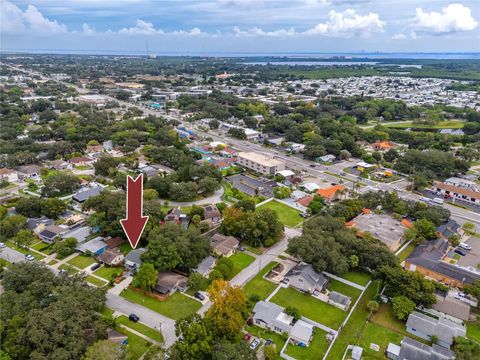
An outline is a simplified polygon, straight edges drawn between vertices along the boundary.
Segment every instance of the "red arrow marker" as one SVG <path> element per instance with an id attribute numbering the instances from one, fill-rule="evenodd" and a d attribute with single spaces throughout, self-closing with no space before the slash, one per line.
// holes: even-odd
<path id="1" fill-rule="evenodd" d="M 143 216 L 143 174 L 139 174 L 135 180 L 130 176 L 127 177 L 127 194 L 126 217 L 125 219 L 120 220 L 120 222 L 132 248 L 135 249 L 147 223 L 150 216 Z"/>

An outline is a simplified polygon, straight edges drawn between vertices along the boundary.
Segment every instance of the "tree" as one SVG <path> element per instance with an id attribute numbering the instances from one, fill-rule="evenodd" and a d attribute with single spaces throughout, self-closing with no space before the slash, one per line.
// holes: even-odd
<path id="1" fill-rule="evenodd" d="M 397 296 L 392 299 L 392 307 L 393 313 L 397 319 L 401 320 L 405 320 L 409 315 L 411 313 L 412 313 L 416 306 L 414 302 L 410 299 L 405 296 L 401 295 Z"/>
<path id="2" fill-rule="evenodd" d="M 469 222 L 465 222 L 462 226 L 462 228 L 467 234 L 471 235 L 475 233 L 475 225 L 473 223 Z"/>
<path id="3" fill-rule="evenodd" d="M 80 185 L 80 179 L 73 175 L 65 173 L 56 173 L 49 176 L 44 180 L 44 186 L 42 189 L 42 195 L 47 197 L 60 196 L 70 194 L 74 192 Z"/>
<path id="4" fill-rule="evenodd" d="M 96 342 L 89 347 L 88 347 L 86 352 L 82 360 L 95 360 L 99 359 L 112 360 L 120 360 L 124 358 L 123 350 L 120 345 L 108 340 L 101 340 Z"/>
<path id="5" fill-rule="evenodd" d="M 470 284 L 466 284 L 463 289 L 465 293 L 469 294 L 477 298 L 477 300 L 480 300 L 480 282 L 479 280 L 475 280 Z"/>
<path id="6" fill-rule="evenodd" d="M 470 339 L 463 337 L 455 337 L 454 340 L 453 350 L 455 353 L 457 360 L 472 360 L 480 358 L 480 345 L 474 341 Z"/>
<path id="7" fill-rule="evenodd" d="M 160 346 L 156 345 L 153 345 L 148 348 L 147 352 L 143 355 L 142 359 L 145 360 L 165 360 L 165 352 Z"/>
<path id="8" fill-rule="evenodd" d="M 227 281 L 217 280 L 212 283 L 208 290 L 209 295 L 212 305 L 205 315 L 205 319 L 212 329 L 216 338 L 234 339 L 243 326 L 244 321 L 243 316 L 247 309 L 247 300 L 244 291 L 239 287 L 232 287 Z"/>
<path id="9" fill-rule="evenodd" d="M 43 201 L 41 205 L 41 209 L 42 215 L 46 216 L 46 217 L 54 219 L 58 218 L 58 216 L 67 210 L 67 206 L 65 202 L 61 201 L 60 199 L 52 198 L 48 198 Z"/>
<path id="10" fill-rule="evenodd" d="M 275 360 L 277 357 L 277 353 L 276 348 L 274 343 L 264 347 L 264 354 L 265 360 Z"/>
<path id="11" fill-rule="evenodd" d="M 358 256 L 353 254 L 349 257 L 350 267 L 354 269 L 355 268 L 357 268 L 359 264 L 359 260 Z"/>
<path id="12" fill-rule="evenodd" d="M 289 306 L 285 308 L 285 313 L 290 316 L 291 316 L 296 320 L 300 319 L 301 317 L 300 311 L 296 308 L 291 306 Z"/>
<path id="13" fill-rule="evenodd" d="M 34 242 L 36 238 L 32 231 L 27 229 L 23 229 L 18 231 L 16 235 L 14 236 L 13 240 L 16 246 L 23 248 L 27 248 Z"/>
<path id="14" fill-rule="evenodd" d="M 42 209 L 43 199 L 36 197 L 21 197 L 15 206 L 15 209 L 17 213 L 26 217 L 31 218 L 40 217 L 42 214 Z"/>
<path id="15" fill-rule="evenodd" d="M 208 326 L 206 321 L 198 314 L 193 314 L 183 319 L 177 320 L 175 327 L 175 333 L 179 338 L 175 343 L 170 350 L 170 358 L 176 360 L 200 360 L 212 358 L 211 357 L 213 350 L 213 335 L 210 327 Z"/>
<path id="16" fill-rule="evenodd" d="M 369 310 L 370 316 L 378 311 L 379 307 L 379 303 L 376 301 L 372 300 L 367 303 L 367 309 Z"/>
<path id="17" fill-rule="evenodd" d="M 198 182 L 198 192 L 205 196 L 209 195 L 213 193 L 218 189 L 220 188 L 220 183 L 215 179 L 211 177 L 205 177 Z"/>
<path id="18" fill-rule="evenodd" d="M 324 198 L 318 195 L 314 195 L 314 197 L 312 201 L 308 204 L 308 207 L 313 215 L 320 213 L 323 208 L 324 208 L 325 204 Z"/>
<path id="19" fill-rule="evenodd" d="M 150 291 L 155 285 L 157 281 L 158 273 L 155 269 L 153 265 L 149 263 L 142 263 L 132 282 L 133 286 L 141 289 L 146 291 Z"/>
<path id="20" fill-rule="evenodd" d="M 212 360 L 255 360 L 257 359 L 255 351 L 251 350 L 246 342 L 242 341 L 238 341 L 230 342 L 224 340 L 216 343 L 214 348 Z"/>
<path id="21" fill-rule="evenodd" d="M 108 156 L 106 155 L 99 158 L 98 158 L 96 162 L 94 163 L 95 173 L 97 175 L 112 177 L 113 176 L 117 173 L 117 166 L 122 162 L 122 158 L 116 158 L 112 156 Z"/>
<path id="22" fill-rule="evenodd" d="M 61 259 L 66 257 L 69 255 L 74 253 L 76 248 L 77 242 L 76 238 L 70 237 L 62 241 L 58 241 L 54 243 L 53 247 L 53 251 L 57 254 L 57 257 Z"/>
<path id="23" fill-rule="evenodd" d="M 208 285 L 209 281 L 199 273 L 197 272 L 194 272 L 190 273 L 188 282 L 189 290 L 191 290 L 195 292 L 201 290 L 205 290 Z"/>
<path id="24" fill-rule="evenodd" d="M 421 236 L 428 240 L 432 240 L 436 238 L 437 237 L 436 232 L 436 228 L 434 224 L 428 220 L 426 219 L 420 219 L 416 221 L 415 222 L 413 226 L 415 230 L 417 233 L 417 237 Z"/>
<path id="25" fill-rule="evenodd" d="M 461 235 L 454 233 L 456 234 L 452 234 L 448 239 L 451 244 L 453 247 L 457 247 L 459 245 L 461 237 L 459 236 Z"/>
<path id="26" fill-rule="evenodd" d="M 27 220 L 28 219 L 21 215 L 12 215 L 14 216 L 6 217 L 4 218 L 1 223 L 1 231 L 3 235 L 4 236 L 8 238 L 12 237 L 16 234 L 23 228 L 26 226 Z"/>
<path id="27" fill-rule="evenodd" d="M 282 199 L 289 198 L 291 193 L 291 189 L 289 187 L 283 186 L 278 186 L 274 188 L 274 197 L 278 199 Z"/>
<path id="28" fill-rule="evenodd" d="M 154 200 L 158 198 L 159 196 L 158 192 L 154 189 L 145 189 L 143 193 L 143 196 L 144 200 Z"/>

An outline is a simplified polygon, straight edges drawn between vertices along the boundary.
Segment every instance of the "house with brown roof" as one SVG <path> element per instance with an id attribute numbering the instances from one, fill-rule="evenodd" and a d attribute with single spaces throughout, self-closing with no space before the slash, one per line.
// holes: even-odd
<path id="1" fill-rule="evenodd" d="M 377 151 L 386 151 L 390 149 L 394 148 L 395 145 L 392 142 L 388 141 L 377 141 L 371 145 L 372 149 L 376 150 Z"/>
<path id="2" fill-rule="evenodd" d="M 74 157 L 68 160 L 69 163 L 75 166 L 85 166 L 92 165 L 95 161 L 95 160 L 89 157 L 85 156 L 81 156 L 79 157 Z"/>
<path id="3" fill-rule="evenodd" d="M 10 169 L 5 168 L 1 168 L 0 171 L 0 181 L 7 181 L 10 183 L 15 182 L 19 180 L 17 171 Z"/>
<path id="4" fill-rule="evenodd" d="M 23 165 L 25 166 L 20 166 L 16 168 L 17 171 L 20 178 L 25 179 L 32 179 L 39 178 L 40 174 L 41 167 L 37 165 Z"/>
<path id="5" fill-rule="evenodd" d="M 188 277 L 171 271 L 165 271 L 167 272 L 162 272 L 158 274 L 157 281 L 153 289 L 156 292 L 162 295 L 169 295 L 173 294 L 176 290 L 182 291 L 186 291 L 188 284 Z"/>
<path id="6" fill-rule="evenodd" d="M 470 188 L 457 186 L 439 181 L 433 181 L 433 191 L 439 192 L 443 195 L 447 195 L 456 199 L 458 199 L 476 204 L 480 204 L 480 191 L 475 191 L 474 189 Z"/>
<path id="7" fill-rule="evenodd" d="M 213 223 L 217 223 L 219 222 L 221 218 L 221 214 L 215 204 L 209 204 L 203 206 L 205 220 L 211 221 Z"/>
<path id="8" fill-rule="evenodd" d="M 234 254 L 239 245 L 239 240 L 232 236 L 228 236 L 221 234 L 217 233 L 212 236 L 211 241 L 211 245 L 213 252 L 219 256 L 223 256 L 228 257 Z"/>
<path id="9" fill-rule="evenodd" d="M 346 188 L 341 185 L 335 185 L 326 188 L 318 189 L 316 194 L 322 197 L 328 202 L 332 202 L 338 199 L 339 199 L 339 193 L 345 190 L 345 189 Z"/>
<path id="10" fill-rule="evenodd" d="M 124 260 L 124 256 L 120 251 L 118 248 L 109 248 L 104 251 L 99 255 L 97 256 L 97 260 L 102 263 L 109 266 L 117 266 L 122 264 Z"/>
<path id="11" fill-rule="evenodd" d="M 118 236 L 117 237 L 111 238 L 109 238 L 105 240 L 104 241 L 110 249 L 116 248 L 120 246 L 121 244 L 125 243 L 125 240 L 122 238 Z"/>

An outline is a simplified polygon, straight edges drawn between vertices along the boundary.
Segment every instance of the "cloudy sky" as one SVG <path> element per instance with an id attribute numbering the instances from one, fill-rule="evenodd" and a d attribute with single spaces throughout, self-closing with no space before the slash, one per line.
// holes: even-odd
<path id="1" fill-rule="evenodd" d="M 183 53 L 188 54 L 230 52 L 243 53 L 340 52 L 376 51 L 417 52 L 480 52 L 480 0 L 444 1 L 436 0 L 216 0 L 0 0 L 1 50 L 55 50 L 97 52 L 144 52 L 147 40 L 152 53 Z"/>

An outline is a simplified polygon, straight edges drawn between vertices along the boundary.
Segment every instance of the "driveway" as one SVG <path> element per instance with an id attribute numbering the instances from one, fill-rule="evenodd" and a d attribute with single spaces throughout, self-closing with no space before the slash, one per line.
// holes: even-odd
<path id="1" fill-rule="evenodd" d="M 129 301 L 117 295 L 107 292 L 106 297 L 107 297 L 106 306 L 113 310 L 124 314 L 127 316 L 133 313 L 140 317 L 140 322 L 155 329 L 160 328 L 165 340 L 164 347 L 168 348 L 175 342 L 177 338 L 175 334 L 175 321 L 162 315 L 143 306 Z"/>
<path id="2" fill-rule="evenodd" d="M 223 187 L 220 187 L 214 194 L 209 197 L 199 200 L 184 202 L 179 202 L 171 201 L 167 199 L 162 199 L 158 200 L 162 203 L 167 202 L 169 206 L 179 206 L 181 207 L 195 205 L 202 205 L 215 203 L 222 202 L 222 198 L 224 191 Z"/>

